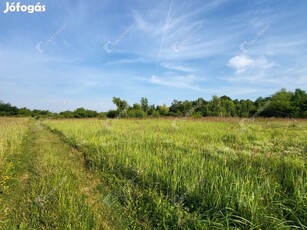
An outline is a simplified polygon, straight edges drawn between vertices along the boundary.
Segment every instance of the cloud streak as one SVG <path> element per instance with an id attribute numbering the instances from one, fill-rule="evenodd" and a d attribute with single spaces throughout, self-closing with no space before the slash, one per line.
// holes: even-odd
<path id="1" fill-rule="evenodd" d="M 195 84 L 198 82 L 206 80 L 203 78 L 198 78 L 193 75 L 172 76 L 170 76 L 162 77 L 154 75 L 149 78 L 138 78 L 138 80 L 141 80 L 151 84 L 163 86 L 178 88 L 183 89 L 188 89 L 192 90 L 201 91 L 202 89 Z"/>

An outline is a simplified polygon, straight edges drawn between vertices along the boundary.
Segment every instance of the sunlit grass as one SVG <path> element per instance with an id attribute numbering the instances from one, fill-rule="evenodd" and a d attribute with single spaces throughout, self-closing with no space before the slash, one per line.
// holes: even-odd
<path id="1" fill-rule="evenodd" d="M 27 130 L 27 119 L 2 118 L 0 120 L 0 193 L 4 193 L 9 190 L 9 186 L 7 182 L 12 178 L 12 170 L 13 166 L 12 162 L 7 159 L 12 153 L 20 152 L 21 148 L 22 141 Z"/>
<path id="2" fill-rule="evenodd" d="M 306 123 L 291 120 L 285 121 L 264 121 L 241 124 L 237 121 L 226 122 L 198 120 L 194 121 L 184 120 L 158 120 L 79 120 L 49 121 L 47 125 L 65 135 L 67 141 L 85 151 L 88 166 L 115 176 L 121 180 L 133 181 L 130 189 L 132 202 L 126 197 L 119 199 L 137 218 L 149 218 L 154 227 L 165 224 L 170 227 L 190 226 L 195 227 L 189 221 L 196 218 L 205 226 L 211 225 L 246 228 L 277 228 L 304 227 L 306 223 L 306 142 L 305 137 Z M 159 202 L 167 202 L 164 214 L 154 208 Z M 174 221 L 164 220 L 163 215 L 167 215 Z M 181 209 L 187 213 L 182 219 Z M 121 185 L 117 185 L 114 190 L 122 189 Z M 172 206 L 176 208 L 175 212 L 170 211 Z M 151 207 L 145 204 L 152 201 Z"/>
<path id="3" fill-rule="evenodd" d="M 10 162 L 9 174 L 5 174 L 1 170 L 1 178 L 6 177 L 10 178 L 6 181 L 6 194 L 0 194 L 1 211 L 0 220 L 0 229 L 112 229 L 122 225 L 122 218 L 114 213 L 103 203 L 100 195 L 97 191 L 97 187 L 101 182 L 91 173 L 85 170 L 80 153 L 71 148 L 60 140 L 57 136 L 40 126 L 39 122 L 32 120 L 25 125 L 18 120 L 12 119 L 13 123 L 9 124 L 5 123 L 7 129 L 1 140 L 9 146 L 14 144 L 14 148 L 6 148 L 7 159 L 4 165 Z M 29 131 L 23 137 L 21 133 L 24 128 Z"/>

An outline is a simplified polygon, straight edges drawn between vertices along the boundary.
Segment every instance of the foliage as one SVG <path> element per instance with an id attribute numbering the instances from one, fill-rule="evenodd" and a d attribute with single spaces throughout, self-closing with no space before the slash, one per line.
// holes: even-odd
<path id="1" fill-rule="evenodd" d="M 303 118 L 307 118 L 307 94 L 304 90 L 296 89 L 295 92 L 288 91 L 282 89 L 269 97 L 264 98 L 260 97 L 253 101 L 248 99 L 244 100 L 233 100 L 229 97 L 224 95 L 223 97 L 213 96 L 211 100 L 207 101 L 203 98 L 199 98 L 194 101 L 182 101 L 174 100 L 170 106 L 164 105 L 150 105 L 147 98 L 142 97 L 139 103 L 135 103 L 131 106 L 129 106 L 128 102 L 118 97 L 113 97 L 113 103 L 117 106 L 116 110 L 110 110 L 105 113 L 99 113 L 95 111 L 82 108 L 79 108 L 73 111 L 64 111 L 59 113 L 53 113 L 46 110 L 34 110 L 32 111 L 26 108 L 19 109 L 16 107 L 4 102 L 0 102 L 0 116 L 30 116 L 40 118 L 90 118 L 97 117 L 120 118 L 133 117 L 137 118 L 166 116 L 183 117 L 205 117 L 209 116 L 224 117 L 251 117 L 255 116 L 264 117 L 282 117 Z"/>

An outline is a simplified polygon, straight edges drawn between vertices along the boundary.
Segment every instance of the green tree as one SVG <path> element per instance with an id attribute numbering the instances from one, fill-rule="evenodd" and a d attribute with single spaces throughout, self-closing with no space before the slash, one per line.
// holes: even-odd
<path id="1" fill-rule="evenodd" d="M 168 116 L 169 114 L 169 107 L 168 107 L 164 104 L 161 106 L 157 106 L 157 110 L 161 116 Z"/>
<path id="2" fill-rule="evenodd" d="M 148 113 L 149 107 L 148 101 L 147 98 L 142 97 L 141 100 L 141 106 L 142 110 L 146 113 Z"/>
<path id="3" fill-rule="evenodd" d="M 226 96 L 223 96 L 220 98 L 221 102 L 222 111 L 221 111 L 223 116 L 228 117 L 232 116 L 236 116 L 235 105 L 231 98 L 230 98 Z"/>
<path id="4" fill-rule="evenodd" d="M 19 109 L 18 111 L 18 115 L 21 116 L 31 116 L 32 112 L 30 109 L 24 107 L 24 108 Z"/>
<path id="5" fill-rule="evenodd" d="M 124 100 L 122 100 L 118 97 L 113 97 L 113 98 L 112 102 L 117 106 L 117 110 L 121 112 L 122 111 L 128 108 L 128 103 Z"/>
<path id="6" fill-rule="evenodd" d="M 271 96 L 270 103 L 268 106 L 267 111 L 267 116 L 282 117 L 290 117 L 291 115 L 292 110 L 291 99 L 293 97 L 293 93 L 291 92 L 286 91 L 286 89 L 282 89 Z"/>
<path id="7" fill-rule="evenodd" d="M 219 97 L 217 96 L 213 96 L 211 101 L 209 102 L 208 109 L 208 115 L 211 116 L 222 116 L 222 112 L 221 101 Z"/>
<path id="8" fill-rule="evenodd" d="M 300 89 L 296 89 L 293 95 L 292 96 L 291 101 L 292 111 L 292 115 L 295 117 L 301 117 L 305 118 L 307 114 L 307 96 L 306 92 Z"/>
<path id="9" fill-rule="evenodd" d="M 4 103 L 3 101 L 0 101 L 0 116 L 14 116 L 18 114 L 18 108 L 8 103 Z"/>

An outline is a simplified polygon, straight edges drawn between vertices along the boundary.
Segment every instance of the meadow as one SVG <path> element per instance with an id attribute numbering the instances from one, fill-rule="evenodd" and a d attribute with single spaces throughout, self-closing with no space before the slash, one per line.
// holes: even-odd
<path id="1" fill-rule="evenodd" d="M 18 173 L 18 166 L 7 157 L 19 148 L 22 154 L 32 153 L 31 159 L 36 158 L 33 164 L 38 168 L 33 174 L 34 180 L 30 181 L 24 191 L 23 210 L 6 211 L 7 215 L 0 219 L 7 226 L 41 229 L 223 229 L 306 229 L 307 221 L 307 182 L 306 177 L 307 147 L 306 136 L 307 124 L 306 120 L 280 119 L 227 119 L 217 118 L 195 119 L 81 119 L 36 121 L 23 119 L 12 119 L 14 123 L 5 119 L 1 120 L 1 149 L 1 188 L 0 201 L 8 207 L 10 196 L 10 186 Z M 51 195 L 45 201 L 37 198 L 43 192 Z M 28 139 L 35 138 L 41 140 L 31 144 Z M 22 145 L 22 137 L 27 139 Z"/>
<path id="2" fill-rule="evenodd" d="M 19 119 L 17 120 L 13 118 L 2 118 L 0 121 L 0 131 L 1 129 L 0 136 L 0 194 L 5 192 L 8 188 L 8 182 L 12 176 L 12 164 L 9 160 L 12 154 L 19 151 L 21 146 L 22 141 L 27 129 L 26 119 Z"/>
<path id="3" fill-rule="evenodd" d="M 109 196 L 113 203 L 118 203 L 124 206 L 133 219 L 143 221 L 144 226 L 164 229 L 183 228 L 224 228 L 261 229 L 306 228 L 306 190 L 307 186 L 306 175 L 306 151 L 307 147 L 306 138 L 306 123 L 292 120 L 282 121 L 266 120 L 253 122 L 230 119 L 225 121 L 173 119 L 133 120 L 76 120 L 50 121 L 46 123 L 49 128 L 61 134 L 67 142 L 84 152 L 87 166 L 92 169 L 104 172 L 107 181 L 113 188 L 113 192 Z"/>

